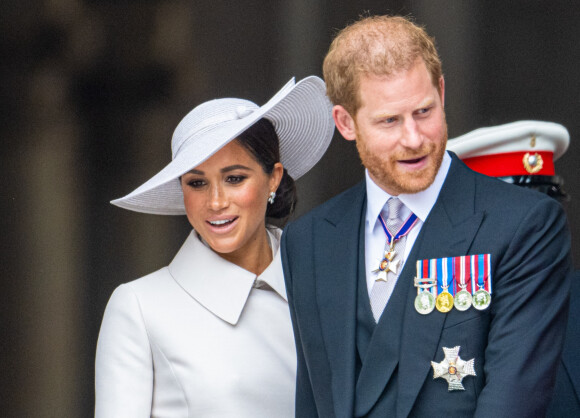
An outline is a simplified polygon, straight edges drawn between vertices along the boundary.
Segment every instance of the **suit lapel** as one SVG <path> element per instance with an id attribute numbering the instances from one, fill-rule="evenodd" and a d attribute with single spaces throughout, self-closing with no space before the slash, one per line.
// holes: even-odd
<path id="1" fill-rule="evenodd" d="M 364 224 L 361 220 L 364 213 L 366 195 L 364 181 L 338 201 L 335 210 L 324 219 L 316 223 L 314 234 L 315 243 L 314 247 L 316 264 L 316 293 L 322 327 L 322 332 L 332 372 L 332 389 L 336 417 L 352 417 L 354 393 L 356 348 L 355 344 L 357 279 L 359 272 L 359 240 L 361 229 L 364 234 Z"/>
<path id="2" fill-rule="evenodd" d="M 436 357 L 440 336 L 446 316 L 436 310 L 427 315 L 418 314 L 414 308 L 414 300 L 416 293 L 413 282 L 416 271 L 416 260 L 458 256 L 467 254 L 484 217 L 484 213 L 475 213 L 475 202 L 476 194 L 474 176 L 452 153 L 453 161 L 437 201 L 423 226 L 403 271 L 399 282 L 409 288 L 404 315 L 399 368 L 399 386 L 397 408 L 397 416 L 403 417 L 408 415 L 431 368 L 430 361 Z"/>

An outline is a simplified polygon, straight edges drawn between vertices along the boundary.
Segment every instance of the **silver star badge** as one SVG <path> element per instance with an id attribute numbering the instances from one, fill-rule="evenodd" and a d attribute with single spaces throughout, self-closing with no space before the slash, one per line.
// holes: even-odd
<path id="1" fill-rule="evenodd" d="M 459 390 L 465 390 L 464 386 L 461 383 L 464 377 L 469 375 L 476 376 L 474 365 L 474 359 L 467 361 L 462 360 L 458 354 L 461 346 L 457 346 L 453 348 L 442 347 L 445 355 L 444 360 L 439 363 L 431 362 L 434 372 L 434 378 L 442 378 L 448 381 L 448 391 Z"/>

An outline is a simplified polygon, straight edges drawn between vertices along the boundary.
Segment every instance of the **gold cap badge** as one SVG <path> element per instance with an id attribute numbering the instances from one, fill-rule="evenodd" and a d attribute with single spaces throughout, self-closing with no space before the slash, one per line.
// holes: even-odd
<path id="1" fill-rule="evenodd" d="M 526 171 L 531 174 L 535 174 L 541 170 L 543 166 L 543 160 L 541 155 L 537 153 L 530 155 L 530 153 L 526 153 L 523 158 L 523 164 Z"/>

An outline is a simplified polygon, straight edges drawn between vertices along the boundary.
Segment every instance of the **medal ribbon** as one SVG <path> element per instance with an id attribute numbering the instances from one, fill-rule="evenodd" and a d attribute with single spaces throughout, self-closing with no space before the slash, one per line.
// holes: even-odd
<path id="1" fill-rule="evenodd" d="M 453 278 L 453 258 L 449 257 L 445 258 L 436 259 L 437 269 L 437 275 L 438 293 L 442 293 L 446 289 L 449 293 L 453 295 L 455 294 L 454 287 L 452 286 Z"/>
<path id="2" fill-rule="evenodd" d="M 451 257 L 436 259 L 431 259 L 417 260 L 416 264 L 417 270 L 417 278 L 421 281 L 426 281 L 427 278 L 436 279 L 437 285 L 430 291 L 436 296 L 443 291 L 444 286 L 448 286 L 449 293 L 454 294 L 461 290 L 461 286 L 465 285 L 465 290 L 473 294 L 480 288 L 492 293 L 491 254 L 480 254 L 474 255 Z M 400 237 L 395 236 L 395 240 Z"/>
<path id="3" fill-rule="evenodd" d="M 435 280 L 433 287 L 430 290 L 432 294 L 436 297 L 439 294 L 438 289 L 437 282 L 438 284 L 438 279 L 437 272 L 438 274 L 437 263 L 437 259 L 430 259 L 432 260 L 428 260 L 429 268 L 429 277 Z"/>
<path id="4" fill-rule="evenodd" d="M 489 254 L 484 254 L 484 262 L 485 276 L 486 280 L 485 281 L 486 289 L 491 295 L 492 291 L 492 284 L 491 263 L 491 254 L 487 253 Z"/>
<path id="5" fill-rule="evenodd" d="M 492 291 L 491 254 L 483 254 L 451 257 L 445 258 L 416 260 L 417 275 L 415 283 L 418 295 L 424 291 L 429 291 L 436 297 L 443 292 L 444 287 L 447 286 L 447 291 L 454 295 L 463 288 L 473 295 L 479 289 L 485 289 L 490 295 Z M 433 280 L 431 286 L 429 279 Z"/>
<path id="6" fill-rule="evenodd" d="M 491 267 L 491 254 L 480 254 L 478 255 L 472 255 L 471 258 L 472 282 L 472 286 L 473 292 L 480 289 L 484 289 L 491 294 L 492 292 Z M 475 281 L 475 280 L 477 280 L 477 287 Z"/>
<path id="7" fill-rule="evenodd" d="M 394 236 L 390 233 L 382 216 L 382 214 L 379 214 L 379 219 L 387 238 L 390 247 L 392 247 L 395 241 L 399 239 L 408 234 L 419 218 L 413 212 L 400 228 L 398 232 Z"/>
<path id="8" fill-rule="evenodd" d="M 471 264 L 471 256 L 459 256 L 453 258 L 453 275 L 455 280 L 454 285 L 455 292 L 459 292 L 463 288 L 471 294 L 475 291 L 470 279 L 469 284 L 467 279 Z M 469 277 L 471 280 L 471 275 Z"/>
<path id="9" fill-rule="evenodd" d="M 424 291 L 430 292 L 436 297 L 438 293 L 437 288 L 434 281 L 432 285 L 429 285 L 429 279 L 436 280 L 437 270 L 437 264 L 435 259 L 426 259 L 422 260 L 417 260 L 416 265 L 417 271 L 417 295 Z M 418 286 L 419 285 L 427 285 L 425 286 Z"/>

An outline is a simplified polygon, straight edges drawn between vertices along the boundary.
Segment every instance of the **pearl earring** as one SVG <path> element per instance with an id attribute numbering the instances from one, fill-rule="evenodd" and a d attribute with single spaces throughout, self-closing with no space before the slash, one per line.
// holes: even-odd
<path id="1" fill-rule="evenodd" d="M 271 204 L 273 204 L 275 200 L 276 194 L 275 192 L 270 192 L 268 199 L 268 202 Z"/>

